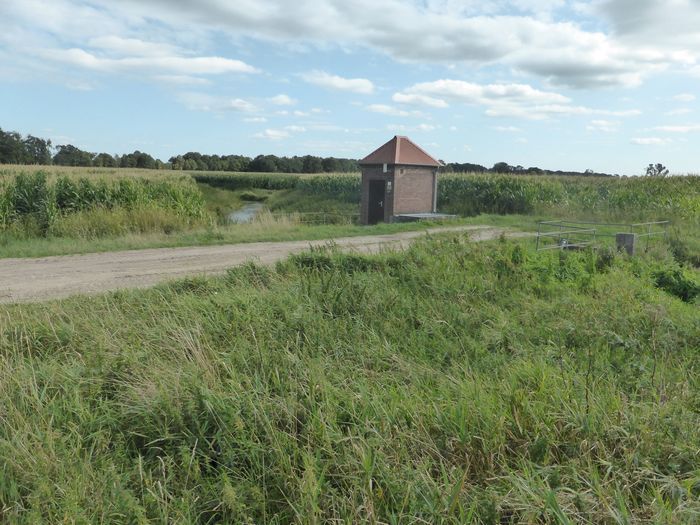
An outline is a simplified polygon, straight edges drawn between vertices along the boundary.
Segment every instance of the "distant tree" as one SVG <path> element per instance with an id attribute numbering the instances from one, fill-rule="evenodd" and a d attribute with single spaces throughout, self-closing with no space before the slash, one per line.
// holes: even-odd
<path id="1" fill-rule="evenodd" d="M 72 145 L 68 144 L 69 145 L 61 145 L 57 146 L 57 152 L 53 158 L 53 163 L 57 165 L 70 166 L 91 166 L 94 155 L 93 154 L 82 150 Z"/>
<path id="2" fill-rule="evenodd" d="M 248 171 L 251 160 L 249 157 L 238 155 L 229 155 L 225 157 L 226 161 L 224 167 L 225 171 L 230 171 L 239 172 Z"/>
<path id="3" fill-rule="evenodd" d="M 154 158 L 150 155 L 136 150 L 133 154 L 136 158 L 136 167 L 146 169 L 156 169 L 156 162 Z"/>
<path id="4" fill-rule="evenodd" d="M 321 159 L 318 157 L 309 155 L 303 156 L 303 173 L 319 173 L 323 171 L 323 165 Z"/>
<path id="5" fill-rule="evenodd" d="M 182 155 L 177 155 L 179 156 L 174 156 L 169 159 L 169 162 L 173 170 L 180 170 L 184 169 L 184 166 L 185 160 Z"/>
<path id="6" fill-rule="evenodd" d="M 277 172 L 277 157 L 270 155 L 259 155 L 252 160 L 249 167 L 250 171 L 257 172 Z"/>
<path id="7" fill-rule="evenodd" d="M 445 164 L 444 161 L 441 161 L 445 166 L 440 170 L 447 173 L 457 172 L 458 173 L 462 172 L 467 173 L 480 173 L 488 171 L 486 167 L 478 164 L 470 163 L 449 163 Z"/>
<path id="8" fill-rule="evenodd" d="M 494 172 L 499 173 L 509 173 L 513 171 L 513 169 L 508 163 L 504 162 L 499 162 L 495 164 L 494 165 L 491 170 Z"/>
<path id="9" fill-rule="evenodd" d="M 0 129 L 0 163 L 5 164 L 21 164 L 25 162 L 26 158 L 26 151 L 20 134 L 15 132 L 6 132 Z"/>
<path id="10" fill-rule="evenodd" d="M 337 158 L 329 157 L 322 160 L 322 170 L 327 173 L 338 172 L 340 163 Z"/>
<path id="11" fill-rule="evenodd" d="M 22 141 L 25 151 L 25 162 L 29 164 L 35 164 L 46 165 L 51 164 L 52 158 L 51 152 L 52 146 L 51 141 L 29 135 Z"/>
<path id="12" fill-rule="evenodd" d="M 669 170 L 661 163 L 655 164 L 649 164 L 646 170 L 646 176 L 664 177 L 669 174 Z"/>
<path id="13" fill-rule="evenodd" d="M 101 153 L 96 155 L 93 161 L 93 165 L 97 167 L 108 167 L 113 168 L 118 166 L 116 159 L 111 155 L 107 153 Z"/>

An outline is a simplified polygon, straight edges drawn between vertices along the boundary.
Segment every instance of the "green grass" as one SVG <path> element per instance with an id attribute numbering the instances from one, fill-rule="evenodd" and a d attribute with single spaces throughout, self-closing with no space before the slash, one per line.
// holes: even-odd
<path id="1" fill-rule="evenodd" d="M 391 224 L 380 224 L 372 226 L 364 226 L 353 224 L 328 224 L 308 225 L 297 222 L 293 217 L 289 220 L 284 217 L 277 218 L 263 215 L 260 220 L 251 224 L 229 225 L 215 225 L 202 229 L 158 233 L 146 232 L 99 238 L 52 237 L 48 238 L 29 238 L 0 236 L 0 258 L 35 257 L 139 249 L 180 247 L 185 246 L 230 244 L 255 242 L 330 239 L 349 236 L 376 235 L 408 231 L 423 230 L 430 227 L 469 224 L 480 224 L 488 217 L 481 217 L 444 222 L 430 222 Z"/>
<path id="2" fill-rule="evenodd" d="M 318 250 L 291 258 L 274 270 L 250 265 L 232 270 L 224 278 L 190 278 L 146 290 L 3 308 L 0 328 L 0 522 L 15 523 L 694 523 L 700 519 L 700 328 L 697 304 L 681 301 L 674 284 L 658 278 L 659 272 L 681 271 L 664 248 L 631 260 L 611 252 L 533 253 L 530 242 L 471 243 L 461 234 L 422 240 L 406 252 L 363 256 Z M 686 285 L 698 276 L 684 269 Z"/>

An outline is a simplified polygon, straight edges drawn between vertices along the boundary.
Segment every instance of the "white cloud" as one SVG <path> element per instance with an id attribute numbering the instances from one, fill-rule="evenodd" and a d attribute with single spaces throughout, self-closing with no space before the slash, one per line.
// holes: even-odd
<path id="1" fill-rule="evenodd" d="M 639 138 L 632 138 L 631 143 L 638 145 L 644 145 L 661 146 L 672 142 L 672 140 L 667 138 L 653 137 L 643 137 Z"/>
<path id="2" fill-rule="evenodd" d="M 688 114 L 692 112 L 692 109 L 688 108 L 676 108 L 678 109 L 671 110 L 664 113 L 664 115 L 669 116 L 674 116 Z"/>
<path id="3" fill-rule="evenodd" d="M 502 101 L 509 102 L 519 102 L 526 101 L 530 103 L 552 104 L 561 103 L 568 103 L 570 99 L 557 93 L 540 91 L 528 85 L 520 84 L 493 84 L 483 85 L 457 80 L 443 79 L 430 82 L 419 83 L 407 88 L 404 92 L 409 95 L 416 95 L 445 98 L 475 104 L 489 104 Z"/>
<path id="4" fill-rule="evenodd" d="M 686 125 L 672 125 L 658 126 L 653 128 L 654 130 L 659 131 L 671 133 L 688 133 L 693 132 L 700 131 L 700 124 L 688 124 Z"/>
<path id="5" fill-rule="evenodd" d="M 404 117 L 411 117 L 409 116 L 419 117 L 424 116 L 422 112 L 418 111 L 408 111 L 397 108 L 393 106 L 382 104 L 373 104 L 366 106 L 367 110 L 372 112 L 391 116 Z"/>
<path id="6" fill-rule="evenodd" d="M 697 30 L 700 25 L 700 11 L 696 0 L 669 0 L 665 1 L 645 0 L 603 0 L 599 5 L 598 11 L 606 17 L 612 24 L 615 38 L 625 44 L 652 47 L 659 49 L 684 50 L 694 49 L 698 50 L 700 43 L 700 35 Z"/>
<path id="7" fill-rule="evenodd" d="M 246 112 L 255 111 L 256 107 L 251 103 L 243 99 L 214 96 L 208 94 L 193 92 L 178 93 L 177 99 L 182 103 L 190 110 L 220 113 L 233 111 L 234 112 Z"/>
<path id="8" fill-rule="evenodd" d="M 613 133 L 618 131 L 621 124 L 621 121 L 613 121 L 600 119 L 598 120 L 592 120 L 586 129 L 590 131 L 596 131 L 607 133 Z"/>
<path id="9" fill-rule="evenodd" d="M 700 11 L 695 0 L 670 0 L 673 4 L 650 0 L 597 0 L 589 5 L 561 0 L 516 0 L 493 2 L 466 0 L 384 0 L 378 3 L 367 0 L 299 0 L 295 2 L 280 0 L 224 2 L 220 0 L 121 0 L 91 0 L 89 4 L 78 0 L 27 0 L 0 2 L 0 18 L 6 23 L 0 39 L 11 40 L 15 49 L 22 54 L 32 47 L 23 36 L 28 33 L 52 44 L 51 49 L 66 50 L 66 44 L 94 53 L 120 54 L 119 58 L 192 58 L 179 50 L 196 48 L 221 33 L 301 47 L 371 48 L 401 61 L 429 63 L 483 65 L 496 64 L 541 77 L 554 84 L 581 87 L 639 84 L 646 76 L 672 67 L 691 72 L 700 51 Z M 589 20 L 565 21 L 565 5 Z M 353 89 L 372 92 L 366 83 Z M 605 32 L 588 27 L 606 28 Z"/>
<path id="10" fill-rule="evenodd" d="M 208 79 L 186 75 L 157 75 L 152 78 L 158 81 L 168 84 L 177 85 L 206 85 L 211 83 Z"/>
<path id="11" fill-rule="evenodd" d="M 296 133 L 306 132 L 307 131 L 305 127 L 296 125 L 290 125 L 285 127 L 285 130 Z"/>
<path id="12" fill-rule="evenodd" d="M 257 133 L 253 135 L 254 138 L 258 138 L 272 140 L 276 141 L 284 139 L 290 136 L 289 132 L 284 130 L 271 129 L 267 129 L 262 132 Z"/>
<path id="13" fill-rule="evenodd" d="M 455 102 L 486 106 L 486 115 L 494 117 L 514 117 L 535 120 L 541 120 L 557 116 L 586 115 L 634 116 L 640 114 L 640 110 L 628 110 L 620 111 L 595 109 L 572 105 L 570 98 L 555 92 L 543 91 L 524 84 L 477 84 L 459 80 L 443 79 L 437 81 L 418 83 L 394 95 L 394 100 L 402 101 L 409 97 L 427 97 L 427 101 L 440 100 L 446 104 L 445 99 Z M 422 98 L 412 98 L 415 103 Z"/>
<path id="14" fill-rule="evenodd" d="M 391 124 L 387 125 L 387 130 L 394 132 L 408 132 L 417 131 L 428 132 L 436 130 L 436 126 L 427 123 L 423 123 L 415 126 L 409 126 L 397 124 Z"/>
<path id="15" fill-rule="evenodd" d="M 255 73 L 259 70 L 241 61 L 220 57 L 142 56 L 118 58 L 110 58 L 100 57 L 79 48 L 69 49 L 45 49 L 39 52 L 40 57 L 73 66 L 96 71 L 117 73 L 132 70 L 144 71 L 150 73 L 159 71 L 185 75 L 236 73 Z"/>
<path id="16" fill-rule="evenodd" d="M 449 106 L 447 102 L 441 99 L 424 95 L 401 93 L 395 93 L 392 98 L 394 102 L 409 104 L 422 105 L 435 108 L 446 108 Z"/>
<path id="17" fill-rule="evenodd" d="M 251 123 L 264 123 L 268 120 L 264 117 L 248 117 L 243 119 L 244 122 Z"/>
<path id="18" fill-rule="evenodd" d="M 275 96 L 268 99 L 272 104 L 282 106 L 289 106 L 296 105 L 297 101 L 285 94 L 280 94 Z"/>
<path id="19" fill-rule="evenodd" d="M 334 90 L 347 91 L 360 94 L 372 94 L 375 88 L 373 83 L 369 80 L 364 78 L 345 78 L 337 75 L 333 75 L 322 71 L 312 71 L 301 75 L 302 79 L 309 83 Z"/>
<path id="20" fill-rule="evenodd" d="M 157 57 L 165 57 L 179 55 L 183 54 L 183 50 L 169 43 L 145 41 L 137 38 L 125 38 L 114 35 L 110 35 L 91 38 L 88 42 L 89 48 L 98 49 L 112 54 L 124 56 Z"/>
<path id="21" fill-rule="evenodd" d="M 517 127 L 513 126 L 494 126 L 493 128 L 494 130 L 502 132 L 517 133 L 521 131 L 521 129 Z"/>
<path id="22" fill-rule="evenodd" d="M 688 93 L 682 93 L 684 94 L 679 94 L 673 97 L 674 100 L 682 102 L 691 102 L 695 100 L 696 100 L 696 96 L 692 94 Z"/>

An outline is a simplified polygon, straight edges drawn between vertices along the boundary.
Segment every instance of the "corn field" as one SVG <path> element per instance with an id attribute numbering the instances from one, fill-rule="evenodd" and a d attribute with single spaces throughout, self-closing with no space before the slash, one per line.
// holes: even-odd
<path id="1" fill-rule="evenodd" d="M 22 172 L 0 179 L 0 231 L 25 229 L 43 235 L 49 235 L 53 227 L 63 218 L 76 214 L 99 210 L 120 210 L 128 212 L 149 209 L 161 210 L 187 220 L 201 220 L 204 216 L 204 204 L 202 196 L 191 179 L 184 177 L 162 178 L 130 177 L 125 178 L 75 177 L 64 174 L 52 177 L 42 170 L 31 173 Z"/>
<path id="2" fill-rule="evenodd" d="M 689 220 L 700 220 L 700 176 L 606 178 L 599 177 L 536 176 L 462 173 L 439 176 L 439 205 L 441 211 L 469 216 L 485 213 L 514 214 L 545 213 L 554 211 L 630 216 L 661 216 Z M 304 175 L 284 174 L 192 174 L 198 182 L 229 189 L 259 188 L 264 189 L 297 189 L 308 195 L 332 196 L 344 202 L 359 202 L 361 190 L 359 174 Z"/>
<path id="3" fill-rule="evenodd" d="M 649 215 L 670 217 L 688 220 L 700 220 L 700 176 L 605 178 L 520 176 L 459 174 L 440 177 L 439 186 L 439 206 L 446 211 L 466 215 L 475 215 L 480 213 L 521 214 L 556 211 L 628 216 Z"/>

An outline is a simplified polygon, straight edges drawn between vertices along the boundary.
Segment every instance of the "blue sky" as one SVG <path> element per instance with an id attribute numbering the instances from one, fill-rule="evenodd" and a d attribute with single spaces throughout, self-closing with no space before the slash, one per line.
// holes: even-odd
<path id="1" fill-rule="evenodd" d="M 640 174 L 647 163 L 661 162 L 677 173 L 700 171 L 700 0 L 506 0 L 487 2 L 472 0 L 133 0 L 4 0 L 0 5 L 0 128 L 51 138 L 55 144 L 71 143 L 94 152 L 124 153 L 139 149 L 163 159 L 192 150 L 207 153 L 255 155 L 261 153 L 362 157 L 396 134 L 409 135 L 433 155 L 447 161 L 480 163 L 489 166 L 499 161 L 547 168 Z"/>

